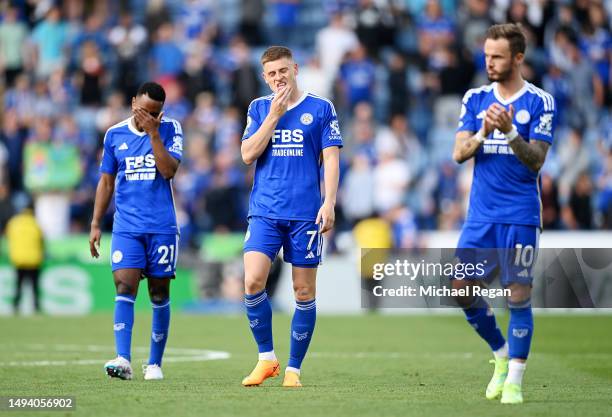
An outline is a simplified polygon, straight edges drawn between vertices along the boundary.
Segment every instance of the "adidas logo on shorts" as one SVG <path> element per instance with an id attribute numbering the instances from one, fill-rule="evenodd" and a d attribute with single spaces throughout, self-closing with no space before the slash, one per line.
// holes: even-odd
<path id="1" fill-rule="evenodd" d="M 306 255 L 305 259 L 314 259 L 315 257 L 315 256 L 312 251 L 308 251 L 310 252 Z"/>

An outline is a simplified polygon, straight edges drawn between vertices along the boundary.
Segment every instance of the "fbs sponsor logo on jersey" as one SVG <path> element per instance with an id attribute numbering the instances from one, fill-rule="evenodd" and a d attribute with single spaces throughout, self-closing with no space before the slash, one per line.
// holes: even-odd
<path id="1" fill-rule="evenodd" d="M 547 136 L 552 136 L 552 129 L 553 113 L 543 113 L 540 117 L 538 126 L 534 129 L 535 133 L 541 134 Z"/>
<path id="2" fill-rule="evenodd" d="M 299 129 L 289 130 L 291 129 L 275 129 L 271 139 L 272 145 L 272 156 L 303 156 L 304 138 L 303 130 Z"/>
<path id="3" fill-rule="evenodd" d="M 153 153 L 142 156 L 131 156 L 125 158 L 125 177 L 127 181 L 135 181 L 154 180 L 156 175 L 155 160 Z"/>

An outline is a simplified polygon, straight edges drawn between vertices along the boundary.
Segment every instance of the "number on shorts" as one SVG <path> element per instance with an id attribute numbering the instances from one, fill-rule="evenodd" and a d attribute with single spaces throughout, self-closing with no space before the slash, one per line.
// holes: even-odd
<path id="1" fill-rule="evenodd" d="M 307 231 L 306 233 L 309 235 L 311 235 L 310 238 L 307 248 L 307 250 L 311 250 L 312 245 L 315 238 L 317 234 L 317 231 L 315 230 L 311 231 Z"/>
<path id="2" fill-rule="evenodd" d="M 515 247 L 516 251 L 515 252 L 515 259 L 514 263 L 516 267 L 521 266 L 525 268 L 530 268 L 534 260 L 534 255 L 535 251 L 533 245 L 528 245 L 524 246 L 524 248 L 522 244 L 516 244 Z"/>
<path id="3" fill-rule="evenodd" d="M 168 246 L 164 245 L 163 245 L 159 247 L 157 252 L 161 254 L 160 260 L 157 262 L 160 264 L 164 264 L 173 263 L 174 259 L 174 244 Z M 168 258 L 169 255 L 169 260 Z"/>

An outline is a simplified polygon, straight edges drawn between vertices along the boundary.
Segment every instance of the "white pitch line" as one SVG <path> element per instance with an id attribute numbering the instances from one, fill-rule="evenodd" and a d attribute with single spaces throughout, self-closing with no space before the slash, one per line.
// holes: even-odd
<path id="1" fill-rule="evenodd" d="M 167 348 L 166 352 L 172 354 L 186 356 L 170 356 L 164 358 L 164 362 L 168 363 L 185 362 L 194 362 L 229 359 L 231 356 L 229 352 L 200 349 L 174 348 Z M 18 367 L 19 366 L 57 366 L 80 365 L 101 365 L 106 361 L 103 359 L 79 359 L 77 360 L 45 360 L 23 361 L 14 361 L 0 362 L 0 366 Z M 114 352 L 114 346 L 86 345 L 69 345 L 61 344 L 53 345 L 30 344 L 25 345 L 26 349 L 44 351 L 85 352 Z M 133 351 L 139 353 L 148 353 L 149 347 L 134 347 Z"/>
<path id="2" fill-rule="evenodd" d="M 421 353 L 399 352 L 352 352 L 348 353 L 328 352 L 313 352 L 308 354 L 308 357 L 320 358 L 345 359 L 385 359 L 408 358 L 434 358 L 457 359 L 469 359 L 475 355 L 471 352 L 459 353 Z"/>

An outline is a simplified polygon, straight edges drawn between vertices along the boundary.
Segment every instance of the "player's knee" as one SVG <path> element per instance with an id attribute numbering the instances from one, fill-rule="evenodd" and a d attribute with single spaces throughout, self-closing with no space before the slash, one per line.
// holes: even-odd
<path id="1" fill-rule="evenodd" d="M 169 298 L 169 288 L 162 286 L 154 286 L 149 288 L 149 295 L 151 302 L 155 303 L 159 303 L 163 302 Z"/>
<path id="2" fill-rule="evenodd" d="M 529 285 L 515 284 L 511 284 L 508 288 L 512 291 L 508 298 L 508 302 L 512 304 L 521 304 L 526 302 L 530 299 L 531 295 L 531 288 Z"/>
<path id="3" fill-rule="evenodd" d="M 459 307 L 463 309 L 470 308 L 474 304 L 475 298 L 471 293 L 472 292 L 467 292 L 467 295 L 463 296 L 458 296 L 460 295 L 454 297 L 455 302 L 459 305 Z M 451 283 L 452 288 L 456 290 L 462 290 L 466 288 L 470 285 L 467 281 L 463 280 L 452 280 Z"/>
<path id="4" fill-rule="evenodd" d="M 116 291 L 118 295 L 126 295 L 135 296 L 137 291 L 137 287 L 128 282 L 121 281 L 117 283 L 116 284 Z"/>
<path id="5" fill-rule="evenodd" d="M 265 286 L 265 280 L 261 279 L 257 279 L 252 277 L 248 277 L 246 278 L 245 279 L 245 293 L 251 295 L 256 294 L 264 290 Z"/>
<path id="6" fill-rule="evenodd" d="M 294 284 L 294 294 L 296 301 L 307 301 L 312 300 L 315 296 L 315 289 L 313 286 Z"/>

